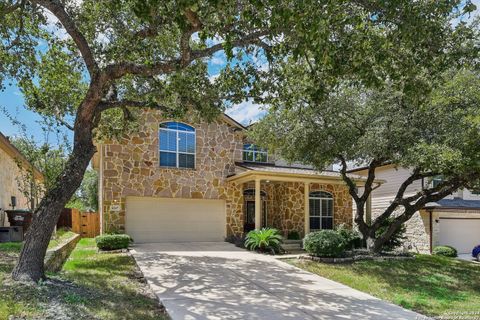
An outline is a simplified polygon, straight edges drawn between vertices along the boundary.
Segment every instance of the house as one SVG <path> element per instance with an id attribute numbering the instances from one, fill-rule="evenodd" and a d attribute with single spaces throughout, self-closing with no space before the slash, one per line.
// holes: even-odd
<path id="1" fill-rule="evenodd" d="M 429 203 L 406 223 L 407 230 L 406 234 L 408 238 L 406 244 L 408 249 L 422 253 L 430 253 L 435 246 L 442 245 L 449 245 L 455 247 L 459 253 L 469 253 L 475 245 L 480 244 L 480 193 L 464 189 L 435 203 Z M 406 168 L 397 167 L 391 163 L 376 169 L 376 178 L 385 182 L 372 192 L 371 199 L 371 215 L 373 219 L 382 213 L 394 198 L 401 183 L 411 175 L 411 171 Z M 406 191 L 405 196 L 411 195 L 419 191 L 428 183 L 438 183 L 438 177 L 432 181 L 418 181 L 412 184 Z M 366 168 L 357 168 L 349 172 L 366 177 L 368 173 Z"/>
<path id="2" fill-rule="evenodd" d="M 33 168 L 33 173 L 36 179 L 43 181 L 43 175 L 34 167 L 27 160 L 20 152 L 9 140 L 9 139 L 0 132 L 0 217 L 0 227 L 5 226 L 9 226 L 8 220 L 6 217 L 5 210 L 12 210 L 14 205 L 16 209 L 26 209 L 31 207 L 30 199 L 25 196 L 21 191 L 19 187 L 24 171 L 20 169 L 19 164 L 24 168 Z"/>
<path id="3" fill-rule="evenodd" d="M 159 111 L 143 110 L 139 118 L 139 130 L 116 141 L 107 141 L 97 144 L 98 151 L 93 160 L 93 166 L 99 171 L 99 203 L 102 232 L 126 232 L 137 242 L 188 241 L 222 241 L 227 237 L 240 237 L 252 229 L 264 227 L 275 227 L 285 235 L 295 231 L 302 236 L 312 230 L 332 228 L 340 224 L 352 225 L 352 201 L 346 186 L 337 172 L 331 171 L 318 172 L 305 166 L 289 166 L 273 155 L 258 147 L 246 138 L 247 128 L 223 114 L 211 123 L 191 116 L 179 121 L 163 118 Z M 355 179 L 360 186 L 365 178 L 359 177 Z"/>

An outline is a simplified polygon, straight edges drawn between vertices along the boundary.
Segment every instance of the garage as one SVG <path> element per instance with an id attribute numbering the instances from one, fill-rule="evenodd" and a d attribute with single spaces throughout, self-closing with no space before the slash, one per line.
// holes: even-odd
<path id="1" fill-rule="evenodd" d="M 440 217 L 439 244 L 442 245 L 449 245 L 457 249 L 458 253 L 470 253 L 473 247 L 480 244 L 480 218 L 454 218 Z"/>
<path id="2" fill-rule="evenodd" d="M 142 197 L 127 197 L 126 204 L 126 233 L 130 235 L 136 243 L 155 242 L 189 242 L 224 241 L 226 228 L 225 200 L 196 199 L 185 199 Z"/>

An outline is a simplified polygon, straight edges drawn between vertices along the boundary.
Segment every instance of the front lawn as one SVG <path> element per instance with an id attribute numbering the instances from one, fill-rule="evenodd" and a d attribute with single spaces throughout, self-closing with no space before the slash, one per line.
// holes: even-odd
<path id="1" fill-rule="evenodd" d="M 409 260 L 369 261 L 362 261 L 349 264 L 327 264 L 304 260 L 289 260 L 291 264 L 319 275 L 344 284 L 382 299 L 429 316 L 438 316 L 448 312 L 478 312 L 480 308 L 480 266 L 475 264 L 450 258 L 426 255 L 417 255 L 415 259 Z"/>
<path id="2" fill-rule="evenodd" d="M 97 252 L 94 239 L 80 239 L 80 241 L 61 271 L 57 274 L 49 274 L 49 280 L 43 282 L 38 285 L 20 285 L 11 281 L 9 276 L 19 252 L 20 246 L 16 244 L 0 245 L 0 301 L 0 319 L 7 319 L 11 315 L 32 319 L 55 319 L 59 317 L 73 319 L 167 319 L 162 307 L 144 282 L 140 277 L 133 259 L 130 255 L 123 253 L 117 253 L 105 254 Z"/>

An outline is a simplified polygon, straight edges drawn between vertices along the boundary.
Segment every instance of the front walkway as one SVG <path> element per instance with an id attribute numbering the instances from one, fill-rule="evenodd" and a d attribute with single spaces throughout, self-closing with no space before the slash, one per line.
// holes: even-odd
<path id="1" fill-rule="evenodd" d="M 161 243 L 136 245 L 132 252 L 147 280 L 173 319 L 352 319 L 423 319 L 422 316 L 343 285 L 299 269 L 272 257 L 249 252 L 238 248 L 228 243 Z"/>

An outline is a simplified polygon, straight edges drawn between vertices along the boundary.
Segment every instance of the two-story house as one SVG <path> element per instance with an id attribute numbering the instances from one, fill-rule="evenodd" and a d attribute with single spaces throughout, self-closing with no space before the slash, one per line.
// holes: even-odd
<path id="1" fill-rule="evenodd" d="M 413 251 L 428 253 L 437 245 L 449 245 L 455 247 L 459 253 L 469 253 L 475 245 L 480 245 L 480 193 L 465 189 L 434 203 L 429 203 L 406 223 L 407 230 L 406 234 L 408 238 L 406 245 Z M 383 212 L 394 198 L 400 186 L 411 174 L 410 170 L 389 164 L 376 169 L 376 178 L 385 181 L 371 193 L 371 215 L 373 219 Z M 412 195 L 420 190 L 429 183 L 439 183 L 437 178 L 432 181 L 418 181 L 410 186 L 406 191 L 405 196 Z M 366 177 L 368 173 L 366 168 L 357 168 L 349 172 Z"/>
<path id="2" fill-rule="evenodd" d="M 333 171 L 318 172 L 306 167 L 288 165 L 246 139 L 247 128 L 223 113 L 213 123 L 191 117 L 181 121 L 164 118 L 158 110 L 143 110 L 139 120 L 139 130 L 117 141 L 107 141 L 99 144 L 93 163 L 99 174 L 99 203 L 102 232 L 126 232 L 137 242 L 192 241 L 222 241 L 228 236 L 241 236 L 254 228 L 275 227 L 285 235 L 295 230 L 301 235 L 317 229 L 330 229 L 339 224 L 352 225 L 352 200 L 339 174 Z M 365 178 L 357 177 L 357 183 L 361 185 Z"/>

